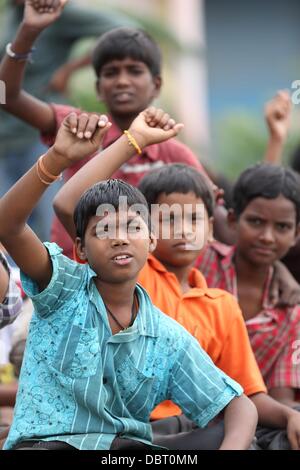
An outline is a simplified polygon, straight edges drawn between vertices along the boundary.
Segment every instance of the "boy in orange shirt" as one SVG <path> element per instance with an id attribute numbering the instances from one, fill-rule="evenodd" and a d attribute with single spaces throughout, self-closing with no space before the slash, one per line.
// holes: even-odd
<path id="1" fill-rule="evenodd" d="M 299 450 L 298 435 L 300 428 L 300 413 L 277 402 L 267 395 L 265 386 L 254 357 L 240 310 L 236 301 L 229 293 L 216 289 L 208 289 L 203 276 L 193 267 L 201 249 L 212 236 L 212 219 L 214 200 L 206 178 L 197 171 L 184 165 L 176 164 L 166 166 L 155 171 L 145 177 L 139 187 L 144 194 L 151 209 L 154 204 L 159 206 L 157 247 L 140 274 L 139 281 L 148 291 L 154 304 L 180 323 L 196 338 L 215 363 L 219 367 L 243 386 L 246 394 L 250 397 L 257 407 L 260 424 L 277 429 L 287 429 L 291 448 Z M 72 237 L 76 238 L 72 217 L 73 209 L 84 190 L 104 177 L 100 154 L 83 167 L 60 191 L 56 197 L 54 206 L 59 217 Z M 154 442 L 172 449 L 181 449 L 182 437 L 186 443 L 186 433 L 192 429 L 192 423 L 186 419 L 175 405 L 169 402 L 165 402 L 153 411 L 152 419 L 165 418 L 153 422 Z M 222 421 L 203 430 L 203 448 L 217 448 L 223 436 Z M 113 174 L 121 163 L 117 157 L 110 164 L 109 172 Z M 170 433 L 179 435 L 177 440 L 171 439 L 174 447 L 170 447 L 168 441 Z M 170 229 L 166 237 L 165 228 Z M 106 168 L 105 178 L 109 174 Z"/>

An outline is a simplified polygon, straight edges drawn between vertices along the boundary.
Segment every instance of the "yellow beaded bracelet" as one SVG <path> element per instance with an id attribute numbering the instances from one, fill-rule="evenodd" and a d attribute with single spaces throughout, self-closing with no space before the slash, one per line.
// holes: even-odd
<path id="1" fill-rule="evenodd" d="M 131 135 L 129 131 L 125 130 L 124 133 L 128 139 L 129 145 L 132 145 L 136 150 L 139 155 L 143 152 L 142 151 L 135 138 Z"/>

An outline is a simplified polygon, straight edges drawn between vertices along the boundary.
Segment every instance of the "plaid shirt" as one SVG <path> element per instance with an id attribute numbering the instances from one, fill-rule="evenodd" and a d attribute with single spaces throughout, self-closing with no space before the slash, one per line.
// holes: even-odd
<path id="1" fill-rule="evenodd" d="M 300 306 L 281 308 L 270 305 L 269 301 L 270 285 L 273 274 L 273 268 L 270 268 L 264 289 L 261 312 L 251 319 L 247 320 L 246 324 L 251 344 L 264 379 L 268 388 L 279 387 L 288 387 L 300 389 Z M 236 249 L 216 242 L 208 247 L 197 260 L 197 266 L 206 278 L 208 286 L 227 290 L 238 299 L 237 282 L 237 276 L 233 259 Z"/>
<path id="2" fill-rule="evenodd" d="M 0 302 L 0 328 L 2 328 L 13 322 L 16 318 L 20 312 L 22 308 L 22 301 L 20 288 L 16 284 L 13 279 L 11 275 L 11 271 L 4 255 L 0 251 L 0 261 L 10 275 L 9 284 L 6 296 L 2 304 Z"/>

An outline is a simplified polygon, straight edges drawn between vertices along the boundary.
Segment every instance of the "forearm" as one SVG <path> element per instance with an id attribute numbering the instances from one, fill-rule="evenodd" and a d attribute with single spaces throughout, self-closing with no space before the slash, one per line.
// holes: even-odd
<path id="1" fill-rule="evenodd" d="M 15 405 L 15 401 L 18 387 L 18 382 L 15 382 L 11 384 L 0 384 L 0 406 L 11 406 L 11 407 Z"/>
<path id="2" fill-rule="evenodd" d="M 112 145 L 96 156 L 77 172 L 63 187 L 56 196 L 53 203 L 54 209 L 58 217 L 65 227 L 72 238 L 75 239 L 75 229 L 73 221 L 73 214 L 77 203 L 84 191 L 96 183 L 110 178 L 117 169 L 131 157 L 136 153 L 133 147 L 129 146 L 127 138 L 123 135 Z"/>
<path id="3" fill-rule="evenodd" d="M 271 136 L 269 139 L 266 151 L 264 158 L 264 161 L 267 163 L 280 165 L 282 162 L 282 157 L 284 142 L 281 138 L 273 137 Z"/>
<path id="4" fill-rule="evenodd" d="M 281 403 L 291 408 L 298 407 L 299 409 L 300 405 L 300 402 L 295 400 L 295 389 L 294 389 L 290 387 L 277 387 L 269 390 L 269 395 L 274 399 L 280 403 Z"/>
<path id="5" fill-rule="evenodd" d="M 89 53 L 81 57 L 71 60 L 61 67 L 61 69 L 65 70 L 66 73 L 70 75 L 74 72 L 78 70 L 91 64 L 92 55 L 93 54 Z"/>
<path id="6" fill-rule="evenodd" d="M 11 238 L 20 234 L 26 226 L 26 222 L 35 206 L 36 206 L 48 186 L 42 182 L 38 175 L 37 165 L 34 165 L 3 197 L 0 201 L 0 238 L 4 245 L 6 240 L 10 240 Z M 66 167 L 62 162 L 64 161 L 56 155 L 55 151 L 51 147 L 44 158 L 44 164 L 48 172 L 54 175 L 59 175 Z"/>
<path id="7" fill-rule="evenodd" d="M 6 85 L 6 98 L 7 106 L 9 109 L 10 102 L 17 99 L 21 91 L 23 78 L 27 62 L 25 61 L 18 61 L 10 58 L 6 53 L 0 65 L 0 78 Z M 19 28 L 11 47 L 16 54 L 26 54 L 32 49 L 33 45 L 39 34 L 39 31 L 28 27 L 22 23 Z"/>
<path id="8" fill-rule="evenodd" d="M 3 265 L 1 261 L 0 262 L 0 303 L 3 303 L 3 301 L 6 296 L 9 284 L 9 275 L 7 271 Z"/>
<path id="9" fill-rule="evenodd" d="M 250 397 L 252 401 L 255 405 L 257 409 L 258 413 L 258 421 L 259 425 L 267 427 L 281 429 L 285 429 L 287 425 L 290 414 L 293 413 L 293 410 L 287 406 L 279 402 L 268 395 L 264 393 L 259 393 Z"/>
<path id="10" fill-rule="evenodd" d="M 247 450 L 250 446 L 255 433 L 257 422 L 257 412 L 255 407 L 245 395 L 240 396 L 240 397 L 233 399 L 225 409 L 224 418 L 225 436 L 219 450 Z"/>

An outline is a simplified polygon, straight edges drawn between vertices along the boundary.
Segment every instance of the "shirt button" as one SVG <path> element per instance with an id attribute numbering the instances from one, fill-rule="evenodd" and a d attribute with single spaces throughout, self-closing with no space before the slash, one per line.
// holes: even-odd
<path id="1" fill-rule="evenodd" d="M 107 378 L 105 377 L 103 377 L 103 384 L 106 384 L 107 382 Z"/>

